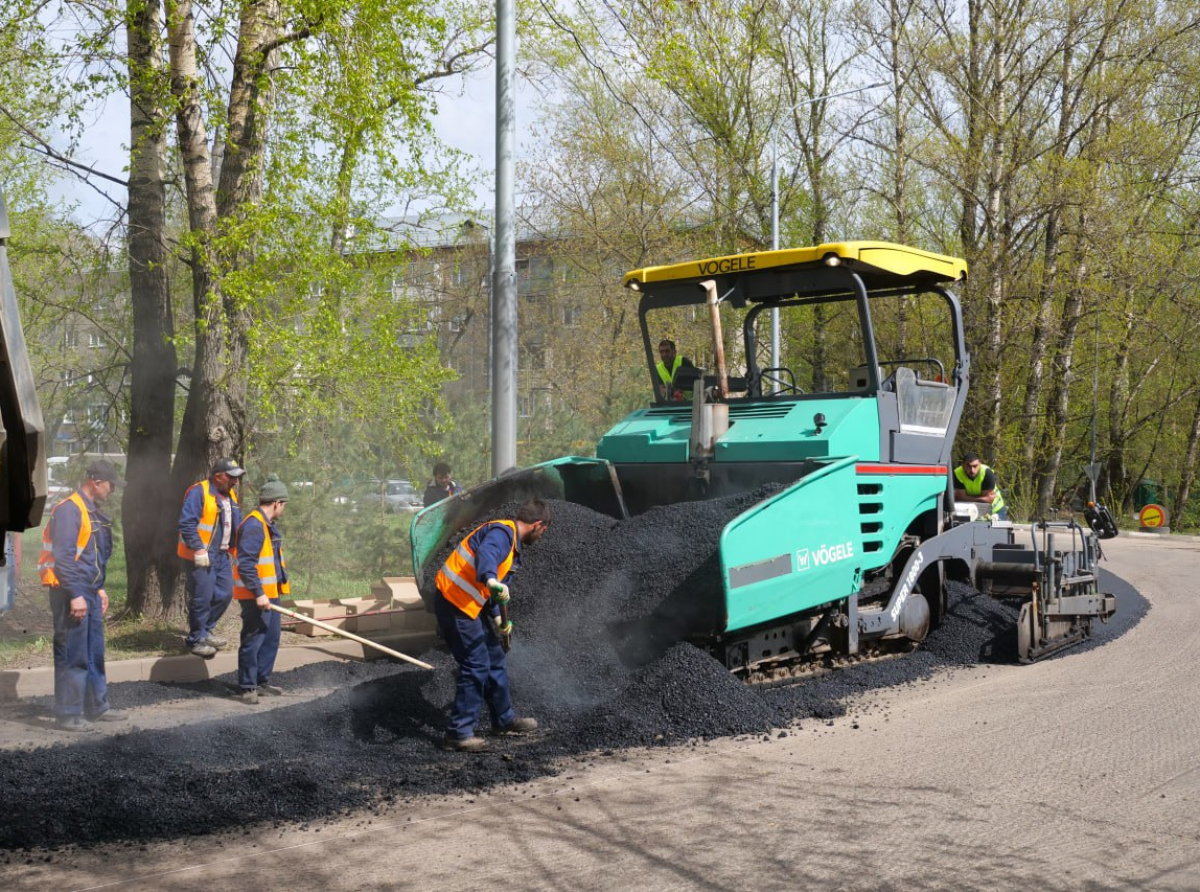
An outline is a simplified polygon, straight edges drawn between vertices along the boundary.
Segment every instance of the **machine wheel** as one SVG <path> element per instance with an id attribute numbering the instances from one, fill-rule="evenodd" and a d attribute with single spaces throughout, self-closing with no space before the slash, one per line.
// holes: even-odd
<path id="1" fill-rule="evenodd" d="M 923 595 L 918 587 L 914 587 L 907 600 L 903 606 L 899 620 L 900 630 L 904 637 L 915 644 L 923 641 L 931 628 L 929 603 Z"/>
<path id="2" fill-rule="evenodd" d="M 939 628 L 948 610 L 948 594 L 945 583 L 944 564 L 939 561 L 922 573 L 919 582 L 919 590 L 924 594 L 929 605 L 930 620 L 929 625 L 930 631 Z"/>

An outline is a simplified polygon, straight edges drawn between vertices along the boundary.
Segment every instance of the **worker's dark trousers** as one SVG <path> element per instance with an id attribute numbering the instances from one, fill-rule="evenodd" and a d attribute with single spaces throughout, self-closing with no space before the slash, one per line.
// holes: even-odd
<path id="1" fill-rule="evenodd" d="M 233 579 L 231 562 L 228 552 L 218 550 L 210 552 L 211 565 L 207 568 L 198 568 L 193 565 L 186 574 L 185 588 L 188 599 L 189 634 L 185 643 L 190 647 L 210 636 L 232 600 Z"/>
<path id="2" fill-rule="evenodd" d="M 61 587 L 53 587 L 48 590 L 54 625 L 53 651 L 55 670 L 55 711 L 58 716 L 85 715 L 94 717 L 108 710 L 103 617 L 99 593 L 86 593 L 87 614 L 81 622 L 70 617 L 70 593 Z"/>
<path id="3" fill-rule="evenodd" d="M 493 728 L 503 727 L 512 723 L 516 715 L 512 707 L 503 646 L 491 626 L 486 610 L 473 620 L 441 596 L 435 600 L 435 611 L 441 632 L 459 666 L 455 699 L 446 736 L 459 739 L 472 737 L 484 703 L 488 704 Z"/>
<path id="4" fill-rule="evenodd" d="M 254 600 L 246 599 L 240 601 L 242 625 L 238 655 L 238 685 L 246 691 L 268 682 L 272 673 L 280 642 L 281 632 L 281 615 L 274 611 L 260 609 Z"/>

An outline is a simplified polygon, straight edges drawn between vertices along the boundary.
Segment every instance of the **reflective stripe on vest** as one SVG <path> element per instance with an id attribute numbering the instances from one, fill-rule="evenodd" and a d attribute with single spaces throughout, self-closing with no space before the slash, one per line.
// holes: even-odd
<path id="1" fill-rule="evenodd" d="M 482 524 L 465 537 L 451 553 L 437 574 L 436 583 L 439 590 L 446 599 L 473 619 L 477 617 L 490 596 L 485 580 L 479 581 L 476 574 L 475 554 L 469 546 L 470 539 L 480 530 L 493 524 L 505 526 L 512 531 L 512 544 L 509 554 L 498 567 L 496 577 L 499 581 L 503 581 L 513 565 L 517 544 L 517 529 L 515 521 L 501 520 Z"/>
<path id="2" fill-rule="evenodd" d="M 77 491 L 52 509 L 50 520 L 43 530 L 41 551 L 39 555 L 38 566 L 39 575 L 43 586 L 58 587 L 60 583 L 55 571 L 55 560 L 53 550 L 53 528 L 55 516 L 60 507 L 68 501 L 74 502 L 80 510 L 81 516 L 80 529 L 76 540 L 75 560 L 79 561 L 91 538 L 92 526 L 89 512 L 81 495 Z"/>
<path id="3" fill-rule="evenodd" d="M 219 510 L 218 500 L 209 479 L 205 479 L 191 486 L 185 493 L 185 502 L 190 491 L 198 486 L 203 488 L 204 496 L 202 514 L 197 528 L 197 532 L 206 549 L 210 545 L 215 527 Z M 196 551 L 188 547 L 180 533 L 178 538 L 177 551 L 178 556 L 188 560 L 193 560 Z M 229 496 L 236 505 L 237 501 L 236 494 L 232 489 Z"/>
<path id="4" fill-rule="evenodd" d="M 290 594 L 290 583 L 285 580 L 281 585 L 276 572 L 275 556 L 268 523 L 257 508 L 249 514 L 243 522 L 242 527 L 252 519 L 256 519 L 262 524 L 264 532 L 264 542 L 256 562 L 256 570 L 259 582 L 263 592 L 268 598 L 277 598 L 282 594 Z M 257 596 L 242 584 L 238 567 L 236 549 L 232 549 L 231 558 L 233 563 L 234 597 L 238 600 L 255 600 Z M 280 558 L 280 565 L 286 570 L 286 560 L 281 551 Z"/>
<path id="5" fill-rule="evenodd" d="M 660 361 L 655 365 L 659 376 L 665 385 L 670 386 L 673 384 L 674 377 L 682 364 L 682 357 L 677 355 L 672 368 L 669 373 L 664 363 Z"/>
<path id="6" fill-rule="evenodd" d="M 983 482 L 988 472 L 993 470 L 990 467 L 981 463 L 980 472 L 973 481 L 969 478 L 962 466 L 955 468 L 954 475 L 968 496 L 977 497 L 982 494 Z M 989 514 L 995 514 L 1006 506 L 998 486 L 994 489 L 995 498 L 990 505 Z"/>

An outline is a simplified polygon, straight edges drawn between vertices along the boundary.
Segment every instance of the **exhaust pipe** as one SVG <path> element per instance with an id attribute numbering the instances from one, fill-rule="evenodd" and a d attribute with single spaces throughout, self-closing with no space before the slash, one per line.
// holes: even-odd
<path id="1" fill-rule="evenodd" d="M 706 303 L 709 310 L 717 369 L 719 402 L 707 402 L 703 379 L 693 392 L 691 454 L 693 459 L 711 459 L 715 449 L 715 443 L 728 429 L 728 377 L 725 361 L 722 330 L 719 314 L 719 298 L 714 280 L 706 280 L 699 285 L 706 293 Z"/>
<path id="2" fill-rule="evenodd" d="M 707 279 L 698 284 L 706 292 L 706 303 L 708 307 L 713 336 L 720 400 L 728 400 L 729 388 L 727 370 L 724 352 L 722 327 L 719 315 L 719 304 L 720 300 L 717 290 L 717 283 L 712 279 Z"/>

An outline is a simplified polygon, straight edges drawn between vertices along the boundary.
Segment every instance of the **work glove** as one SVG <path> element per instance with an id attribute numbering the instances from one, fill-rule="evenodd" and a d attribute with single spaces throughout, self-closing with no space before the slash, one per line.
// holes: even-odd
<path id="1" fill-rule="evenodd" d="M 493 619 L 497 634 L 503 637 L 506 636 L 511 637 L 513 629 L 513 624 L 511 620 L 505 621 L 497 614 Z"/>
<path id="2" fill-rule="evenodd" d="M 494 600 L 499 604 L 507 604 L 510 600 L 510 595 L 508 586 L 493 578 L 488 580 L 488 587 Z"/>
<path id="3" fill-rule="evenodd" d="M 201 549 L 194 553 L 193 559 L 195 567 L 200 568 L 208 568 L 210 565 L 210 555 L 206 549 Z"/>

